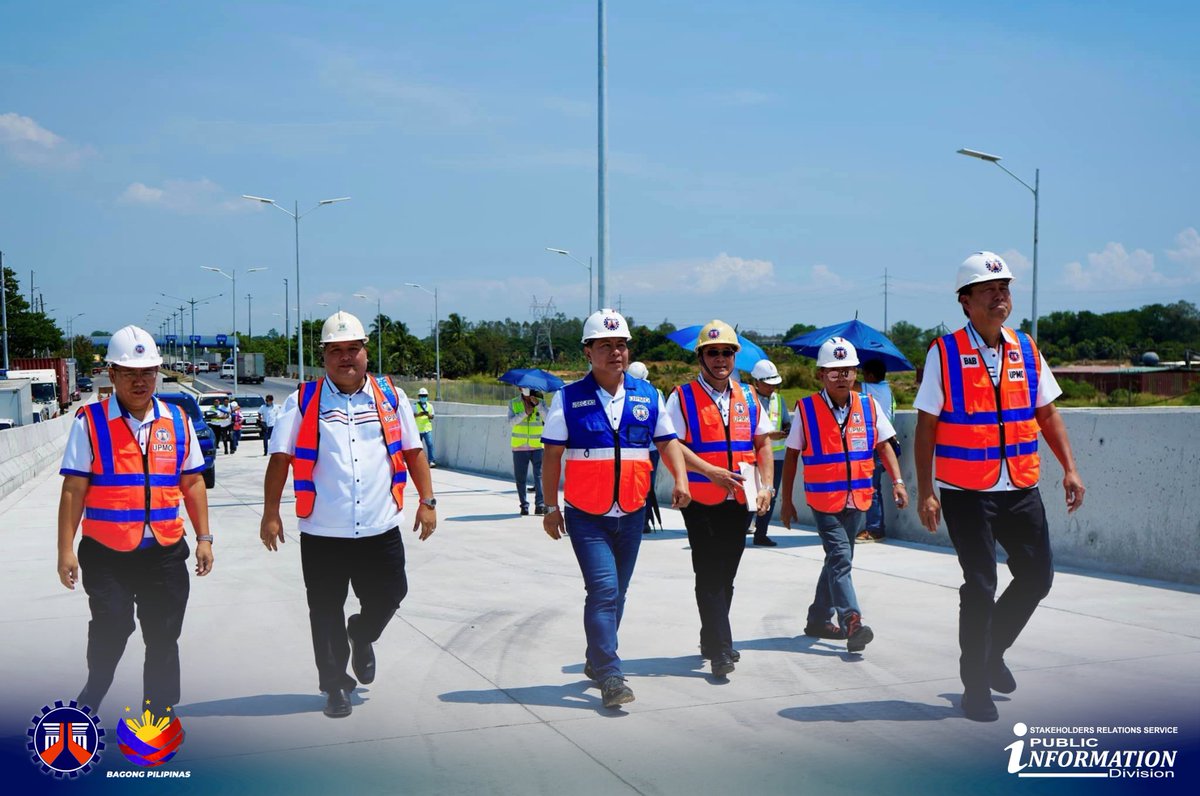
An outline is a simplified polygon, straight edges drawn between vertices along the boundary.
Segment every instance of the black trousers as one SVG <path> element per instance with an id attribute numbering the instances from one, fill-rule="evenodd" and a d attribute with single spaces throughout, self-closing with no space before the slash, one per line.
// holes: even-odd
<path id="1" fill-rule="evenodd" d="M 753 516 L 743 504 L 730 500 L 717 505 L 706 505 L 694 502 L 681 510 L 687 530 L 695 579 L 695 594 L 701 622 L 700 642 L 702 650 L 713 655 L 731 652 L 733 645 L 729 616 L 734 590 L 734 582 L 745 547 L 745 536 Z"/>
<path id="2" fill-rule="evenodd" d="M 959 636 L 960 646 L 960 675 L 966 690 L 988 690 L 988 665 L 1000 661 L 1027 623 L 1039 603 L 1049 592 L 1053 579 L 1053 564 L 1045 512 L 1039 490 L 1035 488 L 1008 492 L 983 492 L 941 489 L 940 496 L 944 517 L 962 569 L 964 582 L 960 590 Z M 1013 579 L 998 600 L 994 598 L 997 586 L 996 542 L 1004 547 L 1008 557 L 1007 563 Z"/>
<path id="3" fill-rule="evenodd" d="M 350 585 L 361 603 L 360 618 L 356 624 L 356 641 L 376 642 L 407 593 L 404 547 L 398 527 L 383 534 L 355 539 L 326 537 L 301 533 L 302 569 L 307 593 L 315 661 L 318 672 L 320 690 L 328 693 L 335 689 L 353 690 L 357 682 L 346 673 L 350 654 L 344 609 Z"/>
<path id="4" fill-rule="evenodd" d="M 92 618 L 89 623 L 87 653 L 88 679 L 78 701 L 95 709 L 107 694 L 128 639 L 135 629 L 135 606 L 145 645 L 143 676 L 144 697 L 155 716 L 161 716 L 166 707 L 178 704 L 180 697 L 180 664 L 178 646 L 191 585 L 187 565 L 189 547 L 183 539 L 168 547 L 159 545 L 127 552 L 115 551 L 88 537 L 83 537 L 78 548 L 82 585 L 88 597 Z"/>
<path id="5" fill-rule="evenodd" d="M 265 456 L 268 452 L 269 443 L 273 430 L 273 426 L 261 425 L 259 426 L 263 449 L 263 453 Z"/>

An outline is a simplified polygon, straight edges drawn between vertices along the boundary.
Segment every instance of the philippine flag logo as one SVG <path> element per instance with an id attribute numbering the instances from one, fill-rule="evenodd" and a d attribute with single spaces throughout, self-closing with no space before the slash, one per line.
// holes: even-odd
<path id="1" fill-rule="evenodd" d="M 134 764 L 145 767 L 157 767 L 172 759 L 184 741 L 185 734 L 178 716 L 171 716 L 158 719 L 147 708 L 139 718 L 123 718 L 117 725 L 118 747 L 127 759 Z"/>

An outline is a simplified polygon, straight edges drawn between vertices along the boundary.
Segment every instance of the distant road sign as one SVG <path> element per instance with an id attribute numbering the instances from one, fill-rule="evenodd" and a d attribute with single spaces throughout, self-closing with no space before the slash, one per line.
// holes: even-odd
<path id="1" fill-rule="evenodd" d="M 169 334 L 165 336 L 166 342 L 171 343 L 176 343 L 177 336 L 173 334 Z"/>
<path id="2" fill-rule="evenodd" d="M 201 335 L 191 335 L 189 338 L 192 343 L 200 343 L 201 339 Z"/>
<path id="3" fill-rule="evenodd" d="M 225 345 L 227 342 L 227 335 L 221 334 L 217 334 L 215 338 L 217 345 Z"/>

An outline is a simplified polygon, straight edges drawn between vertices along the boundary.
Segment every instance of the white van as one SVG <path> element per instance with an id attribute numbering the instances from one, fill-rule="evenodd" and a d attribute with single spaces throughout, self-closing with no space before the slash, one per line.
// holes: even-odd
<path id="1" fill-rule="evenodd" d="M 236 367 L 233 360 L 226 360 L 221 367 L 220 378 L 225 379 L 234 379 L 236 372 Z"/>

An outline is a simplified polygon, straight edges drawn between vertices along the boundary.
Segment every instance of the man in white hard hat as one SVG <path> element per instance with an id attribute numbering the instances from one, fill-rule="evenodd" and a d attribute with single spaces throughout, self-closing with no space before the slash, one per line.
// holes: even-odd
<path id="1" fill-rule="evenodd" d="M 875 635 L 863 621 L 851 574 L 855 541 L 873 499 L 872 480 L 876 454 L 893 479 L 893 499 L 899 508 L 907 506 L 908 498 L 894 451 L 889 442 L 896 435 L 893 426 L 873 398 L 853 391 L 859 359 L 853 344 L 839 336 L 825 341 L 818 351 L 817 368 L 823 390 L 797 402 L 784 463 L 782 519 L 787 528 L 798 516 L 792 499 L 798 459 L 804 461 L 803 494 L 812 512 L 826 557 L 807 616 L 805 635 L 827 639 L 846 639 L 848 653 L 861 653 Z M 830 621 L 836 615 L 839 624 Z"/>
<path id="2" fill-rule="evenodd" d="M 773 466 L 769 435 L 773 428 L 768 417 L 760 409 L 753 389 L 734 380 L 735 357 L 741 346 L 733 327 L 717 319 L 701 327 L 695 347 L 701 371 L 695 379 L 676 388 L 667 401 L 667 411 L 683 442 L 693 501 L 683 509 L 695 579 L 695 595 L 701 624 L 700 637 L 701 656 L 710 660 L 712 675 L 723 678 L 733 671 L 741 653 L 734 649 L 729 616 L 737 572 L 745 546 L 745 536 L 755 513 L 765 514 L 772 500 Z M 745 490 L 743 471 L 757 474 L 758 489 Z"/>
<path id="3" fill-rule="evenodd" d="M 1002 257 L 983 250 L 968 257 L 959 268 L 955 288 L 959 304 L 969 321 L 964 328 L 933 341 L 914 406 L 918 411 L 915 445 L 919 517 L 930 533 L 936 533 L 942 514 L 963 571 L 959 614 L 960 675 L 965 689 L 960 708 L 970 720 L 995 721 L 999 716 L 990 692 L 1012 693 L 1017 682 L 1003 659 L 1054 580 L 1052 556 L 1044 507 L 1038 487 L 1040 463 L 1038 440 L 1039 430 L 1063 467 L 1066 508 L 1071 513 L 1082 505 L 1085 489 L 1075 463 L 1066 429 L 1052 401 L 1062 392 L 1031 337 L 1004 325 L 1012 310 L 1010 286 L 1013 276 Z M 1013 581 L 997 599 L 996 542 L 1005 548 Z"/>
<path id="4" fill-rule="evenodd" d="M 423 387 L 417 391 L 417 402 L 414 408 L 415 421 L 431 468 L 436 467 L 433 433 L 433 419 L 435 415 L 434 407 L 430 401 L 428 389 Z"/>
<path id="5" fill-rule="evenodd" d="M 790 417 L 779 389 L 782 379 L 775 364 L 766 358 L 756 363 L 750 373 L 759 403 L 760 410 L 766 414 L 774 429 L 769 434 L 773 459 L 773 492 L 770 506 L 764 514 L 756 515 L 754 522 L 755 529 L 753 543 L 759 546 L 774 547 L 778 544 L 769 538 L 768 529 L 774 512 L 782 477 L 784 453 L 786 446 L 787 433 L 790 428 Z"/>
<path id="6" fill-rule="evenodd" d="M 531 467 L 533 471 L 536 515 L 544 515 L 545 509 L 542 482 L 543 450 L 542 436 L 547 409 L 540 391 L 522 387 L 519 395 L 510 401 L 507 411 L 507 420 L 510 427 L 510 441 L 516 490 L 518 495 L 520 515 L 525 516 L 529 514 L 527 491 L 527 478 Z"/>
<path id="7" fill-rule="evenodd" d="M 582 341 L 592 371 L 555 394 L 544 427 L 543 491 L 549 498 L 542 529 L 555 541 L 568 532 L 587 590 L 583 619 L 587 640 L 584 673 L 600 685 L 603 705 L 610 709 L 634 701 L 634 693 L 625 682 L 616 643 L 628 586 L 633 573 L 642 537 L 651 470 L 650 449 L 657 446 L 675 479 L 672 506 L 686 506 L 690 498 L 682 451 L 657 391 L 647 382 L 627 376 L 630 334 L 626 318 L 608 307 L 591 315 L 584 323 Z M 566 459 L 563 509 L 557 504 L 562 459 Z"/>
<path id="8" fill-rule="evenodd" d="M 368 374 L 367 335 L 356 316 L 340 311 L 326 319 L 320 336 L 325 375 L 317 381 L 304 383 L 285 402 L 272 437 L 264 487 L 264 512 L 260 529 L 261 540 L 270 552 L 285 542 L 280 509 L 281 496 L 291 467 L 300 535 L 300 551 L 320 690 L 328 696 L 324 713 L 333 719 L 348 716 L 352 712 L 351 695 L 356 683 L 369 684 L 376 678 L 376 661 L 373 647 L 408 592 L 404 547 L 399 529 L 404 523 L 404 486 L 411 477 L 420 499 L 412 529 L 423 542 L 436 530 L 436 507 L 430 473 L 409 400 L 386 376 Z M 362 607 L 359 612 L 345 619 L 347 588 L 352 585 Z M 347 662 L 352 666 L 354 677 L 347 675 Z"/>
<path id="9" fill-rule="evenodd" d="M 212 570 L 213 558 L 203 474 L 205 464 L 194 427 L 179 407 L 155 399 L 154 392 L 162 359 L 151 334 L 135 326 L 125 326 L 111 337 L 106 356 L 115 394 L 79 409 L 70 431 L 60 471 L 64 478 L 58 513 L 58 576 L 65 587 L 72 590 L 81 575 L 91 613 L 87 649 L 88 680 L 76 701 L 96 710 L 109 690 L 128 638 L 135 628 L 135 605 L 145 644 L 142 705 L 160 716 L 180 700 L 180 666 L 178 645 L 190 589 L 187 561 L 189 551 L 178 506 L 182 498 L 197 541 L 195 575 L 204 577 Z M 82 537 L 76 555 L 73 539 L 82 519 Z"/>

